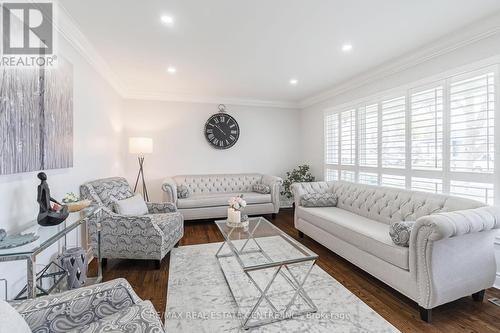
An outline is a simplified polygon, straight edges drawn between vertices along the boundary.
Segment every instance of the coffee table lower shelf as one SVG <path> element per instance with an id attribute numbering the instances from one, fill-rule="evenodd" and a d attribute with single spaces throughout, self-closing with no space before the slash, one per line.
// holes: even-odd
<path id="1" fill-rule="evenodd" d="M 249 329 L 316 312 L 318 308 L 307 294 L 303 287 L 317 259 L 277 263 L 269 262 L 269 264 L 243 269 L 232 249 L 225 241 L 215 255 L 229 290 L 237 308 L 237 314 L 241 321 L 242 328 Z M 241 251 L 240 255 L 258 253 L 266 255 L 259 249 Z"/>

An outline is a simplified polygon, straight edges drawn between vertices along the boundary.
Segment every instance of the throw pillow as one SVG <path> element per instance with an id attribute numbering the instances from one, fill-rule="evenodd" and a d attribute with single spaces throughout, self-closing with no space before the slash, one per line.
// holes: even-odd
<path id="1" fill-rule="evenodd" d="M 254 184 L 253 187 L 253 191 L 262 194 L 269 194 L 271 191 L 270 187 L 268 185 L 262 184 Z"/>
<path id="2" fill-rule="evenodd" d="M 188 187 L 184 185 L 179 185 L 181 186 L 177 186 L 177 198 L 184 199 L 184 198 L 188 198 L 190 195 L 190 193 Z"/>
<path id="3" fill-rule="evenodd" d="M 0 332 L 9 332 L 30 333 L 31 330 L 26 322 L 20 314 L 10 305 L 6 302 L 0 299 Z"/>
<path id="4" fill-rule="evenodd" d="M 306 207 L 335 207 L 337 204 L 337 196 L 333 193 L 315 193 L 311 194 L 306 194 L 300 197 L 300 205 Z"/>
<path id="5" fill-rule="evenodd" d="M 416 221 L 402 221 L 400 222 L 395 222 L 390 225 L 389 233 L 391 237 L 394 244 L 405 247 L 409 247 L 410 235 L 413 227 Z"/>
<path id="6" fill-rule="evenodd" d="M 148 213 L 148 208 L 141 194 L 137 194 L 127 199 L 119 200 L 115 201 L 114 205 L 116 214 L 131 216 L 144 215 Z"/>

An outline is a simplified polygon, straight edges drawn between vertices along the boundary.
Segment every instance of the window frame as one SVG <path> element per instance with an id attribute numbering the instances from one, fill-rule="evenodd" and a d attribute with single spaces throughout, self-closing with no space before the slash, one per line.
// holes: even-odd
<path id="1" fill-rule="evenodd" d="M 495 99 L 494 108 L 494 138 L 496 147 L 500 144 L 500 59 L 496 59 L 496 61 L 487 65 L 471 65 L 433 77 L 409 84 L 335 107 L 324 110 L 325 120 L 327 115 L 338 113 L 339 130 L 342 121 L 341 116 L 342 112 L 354 109 L 356 121 L 355 125 L 356 153 L 354 165 L 342 165 L 341 149 L 342 141 L 340 132 L 337 142 L 338 164 L 327 164 L 324 159 L 324 176 L 326 180 L 327 169 L 335 169 L 338 175 L 337 179 L 341 179 L 342 170 L 355 172 L 355 181 L 359 183 L 359 173 L 377 173 L 379 186 L 382 180 L 382 175 L 404 176 L 406 183 L 405 189 L 412 189 L 412 178 L 442 179 L 442 193 L 449 194 L 452 181 L 470 182 L 490 184 L 493 186 L 494 200 L 491 204 L 500 204 L 500 149 L 495 149 L 494 156 L 494 169 L 493 173 L 464 172 L 450 171 L 450 88 L 452 83 L 493 72 L 494 78 Z M 442 159 L 442 170 L 438 169 L 432 170 L 414 168 L 412 164 L 411 130 L 412 126 L 411 119 L 412 112 L 411 107 L 412 95 L 419 92 L 440 87 L 442 87 L 442 147 L 441 151 Z M 404 96 L 406 101 L 405 148 L 405 168 L 382 167 L 382 114 L 381 110 L 382 102 Z M 361 141 L 360 134 L 359 113 L 371 105 L 378 105 L 378 144 L 377 155 L 378 159 L 377 166 L 360 166 L 359 162 Z M 326 152 L 326 141 L 324 143 Z"/>

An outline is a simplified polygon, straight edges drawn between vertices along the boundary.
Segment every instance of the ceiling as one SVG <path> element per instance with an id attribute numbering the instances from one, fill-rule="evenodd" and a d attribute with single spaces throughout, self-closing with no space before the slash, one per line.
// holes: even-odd
<path id="1" fill-rule="evenodd" d="M 59 0 L 63 6 L 118 79 L 127 92 L 133 95 L 165 96 L 170 95 L 205 96 L 267 101 L 297 102 L 321 92 L 370 69 L 422 46 L 495 12 L 500 10 L 500 1 L 496 0 L 377 0 L 251 0 L 171 0 L 167 1 L 153 0 Z M 163 15 L 171 15 L 175 22 L 170 26 L 163 24 L 159 18 Z M 348 42 L 354 46 L 350 53 L 341 52 L 342 45 Z M 167 73 L 167 66 L 175 66 L 176 74 Z M 294 87 L 288 83 L 294 77 L 299 81 Z"/>

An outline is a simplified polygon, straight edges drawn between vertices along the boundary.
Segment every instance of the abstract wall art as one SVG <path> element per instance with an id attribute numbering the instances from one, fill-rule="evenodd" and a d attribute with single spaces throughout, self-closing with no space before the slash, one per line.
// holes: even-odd
<path id="1" fill-rule="evenodd" d="M 57 66 L 52 68 L 0 68 L 0 175 L 52 169 L 73 167 L 73 66 L 67 61 L 59 57 Z"/>

